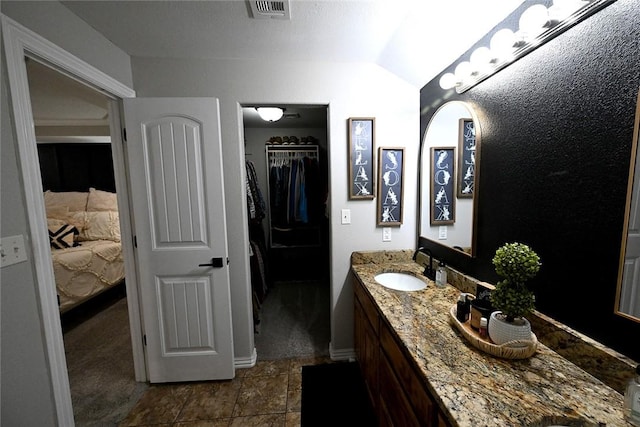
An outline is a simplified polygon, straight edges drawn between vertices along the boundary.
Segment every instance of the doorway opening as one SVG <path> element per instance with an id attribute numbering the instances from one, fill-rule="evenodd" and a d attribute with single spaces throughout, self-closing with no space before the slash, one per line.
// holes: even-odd
<path id="1" fill-rule="evenodd" d="M 30 57 L 25 57 L 43 193 L 43 198 L 51 244 L 51 257 L 55 278 L 65 356 L 75 423 L 81 425 L 116 422 L 123 419 L 148 386 L 135 378 L 124 267 L 110 130 L 109 97 Z"/>
<path id="2" fill-rule="evenodd" d="M 328 203 L 328 184 L 327 127 L 328 105 L 314 105 L 274 104 L 283 110 L 283 117 L 276 121 L 265 121 L 259 116 L 255 106 L 243 106 L 243 121 L 248 183 L 250 221 L 249 225 L 254 313 L 255 339 L 258 360 L 269 360 L 305 356 L 328 356 L 330 336 L 330 262 Z"/>
<path id="3" fill-rule="evenodd" d="M 136 96 L 132 89 L 3 15 L 2 19 L 2 29 L 5 46 L 4 52 L 12 104 L 18 160 L 25 203 L 25 211 L 33 252 L 32 259 L 43 339 L 47 372 L 51 385 L 57 425 L 74 425 L 73 414 L 60 320 L 60 312 L 54 288 L 55 279 L 51 265 L 50 240 L 44 223 L 45 215 L 33 116 L 29 98 L 30 89 L 25 64 L 25 57 L 37 58 L 39 62 L 50 65 L 65 75 L 101 92 L 109 98 L 110 125 L 116 182 L 119 190 L 118 202 L 124 214 L 120 219 L 124 235 L 131 235 L 131 219 L 128 214 L 129 204 L 126 179 L 124 169 L 124 149 L 121 144 L 118 100 Z M 136 289 L 135 264 L 130 257 L 125 257 L 127 276 L 127 303 L 130 316 L 133 356 L 136 380 L 147 381 L 144 350 L 142 344 L 142 331 Z M 122 243 L 126 254 L 133 254 L 133 243 L 125 239 Z"/>

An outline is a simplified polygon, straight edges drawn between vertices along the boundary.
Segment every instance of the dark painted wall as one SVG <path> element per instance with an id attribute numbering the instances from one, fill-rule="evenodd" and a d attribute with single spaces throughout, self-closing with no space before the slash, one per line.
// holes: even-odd
<path id="1" fill-rule="evenodd" d="M 91 187 L 104 191 L 115 192 L 115 182 L 111 147 L 111 143 L 45 143 L 37 145 L 38 151 L 43 189 L 56 192 L 69 191 L 75 191 L 88 192 Z"/>
<path id="2" fill-rule="evenodd" d="M 636 360 L 640 360 L 640 324 L 613 314 L 636 103 L 640 82 L 640 0 L 618 0 L 463 94 L 446 93 L 438 85 L 439 75 L 421 90 L 421 136 L 438 105 L 451 100 L 467 101 L 478 113 L 481 131 L 481 154 L 478 191 L 477 259 L 469 260 L 422 238 L 419 243 L 432 247 L 436 254 L 473 276 L 495 283 L 497 279 L 491 261 L 496 248 L 507 241 L 520 241 L 531 245 L 539 254 L 543 263 L 540 275 L 530 284 L 537 297 L 537 309 Z"/>

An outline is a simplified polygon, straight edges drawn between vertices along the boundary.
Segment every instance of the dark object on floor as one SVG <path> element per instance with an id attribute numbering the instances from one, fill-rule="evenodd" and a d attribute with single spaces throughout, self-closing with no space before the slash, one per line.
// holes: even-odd
<path id="1" fill-rule="evenodd" d="M 377 421 L 372 409 L 359 368 L 358 364 L 354 362 L 339 362 L 335 363 L 308 366 L 303 366 L 302 373 L 301 427 L 323 426 L 358 425 L 359 427 L 376 426 Z M 354 425 L 354 419 L 358 422 Z"/>

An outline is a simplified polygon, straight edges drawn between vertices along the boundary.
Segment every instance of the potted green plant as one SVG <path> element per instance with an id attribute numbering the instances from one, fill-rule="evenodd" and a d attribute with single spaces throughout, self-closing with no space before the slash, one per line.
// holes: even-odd
<path id="1" fill-rule="evenodd" d="M 540 256 L 526 244 L 515 242 L 505 244 L 497 249 L 492 261 L 496 272 L 502 279 L 496 285 L 490 296 L 491 303 L 496 311 L 491 314 L 489 321 L 489 337 L 497 344 L 513 341 L 531 340 L 531 330 L 530 323 L 526 318 L 535 308 L 535 295 L 527 286 L 527 282 L 536 276 L 541 266 Z"/>

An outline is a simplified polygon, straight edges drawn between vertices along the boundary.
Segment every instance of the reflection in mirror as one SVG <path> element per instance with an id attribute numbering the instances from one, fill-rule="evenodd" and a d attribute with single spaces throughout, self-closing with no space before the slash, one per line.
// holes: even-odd
<path id="1" fill-rule="evenodd" d="M 435 112 L 428 125 L 422 145 L 420 195 L 420 236 L 460 251 L 470 256 L 475 256 L 475 224 L 474 207 L 477 201 L 480 146 L 480 129 L 476 115 L 467 103 L 456 101 L 452 101 L 443 105 Z M 446 164 L 447 169 L 450 165 L 455 171 L 443 175 L 451 180 L 448 185 L 441 172 L 437 170 L 438 159 L 432 159 L 433 147 L 439 148 L 448 147 L 454 148 L 455 161 Z M 443 211 L 448 215 L 448 219 L 443 217 Z"/>
<path id="2" fill-rule="evenodd" d="M 638 148 L 640 135 L 640 94 L 639 92 L 636 111 L 630 167 L 625 215 L 625 221 L 621 249 L 615 312 L 618 314 L 636 321 L 640 322 L 640 166 L 640 152 Z"/>

